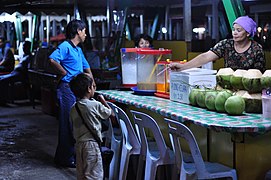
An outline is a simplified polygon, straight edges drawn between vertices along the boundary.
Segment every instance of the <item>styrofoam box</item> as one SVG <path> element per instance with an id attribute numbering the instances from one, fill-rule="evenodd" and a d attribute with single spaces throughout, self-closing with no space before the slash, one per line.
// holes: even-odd
<path id="1" fill-rule="evenodd" d="M 189 94 L 194 85 L 198 85 L 202 88 L 214 88 L 216 85 L 216 70 L 210 70 L 198 68 L 193 68 L 180 72 L 171 72 L 170 77 L 170 100 L 179 102 L 189 104 Z"/>
<path id="2" fill-rule="evenodd" d="M 263 116 L 265 118 L 270 118 L 271 120 L 271 107 L 270 109 L 271 103 L 271 88 L 266 88 L 268 89 L 263 89 L 262 92 L 262 100 Z"/>

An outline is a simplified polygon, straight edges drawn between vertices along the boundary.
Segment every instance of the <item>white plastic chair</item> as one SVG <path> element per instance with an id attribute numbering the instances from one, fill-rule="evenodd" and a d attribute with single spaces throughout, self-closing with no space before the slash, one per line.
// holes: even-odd
<path id="1" fill-rule="evenodd" d="M 122 135 L 121 128 L 113 128 L 111 121 L 109 121 L 108 133 L 107 136 L 111 136 L 108 138 L 111 139 L 110 144 L 112 149 L 114 153 L 112 160 L 110 164 L 109 173 L 109 180 L 114 180 L 118 179 L 120 170 L 119 172 L 121 155 L 121 151 L 122 147 L 121 148 L 122 142 Z M 112 104 L 111 102 L 107 102 L 110 107 L 112 106 Z M 120 124 L 120 123 L 116 117 L 118 124 Z"/>
<path id="2" fill-rule="evenodd" d="M 139 133 L 138 131 L 141 141 L 141 155 L 145 156 L 146 160 L 145 171 L 145 180 L 154 180 L 156 176 L 157 168 L 160 165 L 173 165 L 174 163 L 173 152 L 167 147 L 158 125 L 154 119 L 148 115 L 144 113 L 131 110 L 131 112 L 133 115 L 134 121 L 135 123 L 138 127 Z M 145 131 L 146 129 L 150 130 L 152 133 L 154 137 L 155 142 L 157 145 L 158 149 L 156 150 L 151 149 L 149 145 L 147 144 L 149 143 Z M 140 161 L 139 164 L 140 166 Z"/>
<path id="3" fill-rule="evenodd" d="M 218 163 L 204 162 L 199 148 L 194 136 L 188 127 L 179 122 L 175 121 L 165 118 L 166 123 L 167 122 L 169 130 L 169 133 L 172 138 L 171 139 L 172 146 L 174 147 L 175 157 L 176 162 L 178 167 L 180 171 L 180 180 L 186 180 L 187 176 L 192 177 L 196 179 L 212 179 L 226 177 L 230 177 L 234 180 L 238 179 L 237 178 L 236 170 L 223 165 Z M 183 160 L 183 155 L 181 149 L 181 145 L 179 141 L 179 138 L 186 139 L 184 140 L 188 143 L 194 162 L 192 163 L 188 163 L 184 161 Z"/>
<path id="4" fill-rule="evenodd" d="M 120 180 L 125 180 L 127 176 L 128 166 L 131 154 L 132 155 L 139 155 L 141 146 L 137 136 L 129 119 L 126 113 L 120 108 L 114 104 L 113 103 L 109 103 L 110 106 L 114 112 L 116 116 L 116 117 L 120 123 L 120 124 L 122 131 L 123 138 L 122 141 L 122 149 L 121 154 L 120 167 L 119 172 L 120 170 L 119 179 Z"/>

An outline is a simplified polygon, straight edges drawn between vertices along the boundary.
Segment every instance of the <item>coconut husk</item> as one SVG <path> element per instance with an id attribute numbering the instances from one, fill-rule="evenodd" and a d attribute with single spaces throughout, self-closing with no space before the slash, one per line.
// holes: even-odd
<path id="1" fill-rule="evenodd" d="M 262 74 L 260 70 L 256 69 L 250 69 L 243 75 L 242 82 L 242 83 L 245 89 L 246 90 L 250 93 L 260 93 L 262 91 L 261 80 Z"/>
<path id="2" fill-rule="evenodd" d="M 232 89 L 231 85 L 230 80 L 231 77 L 234 72 L 231 68 L 223 68 L 219 69 L 219 70 L 216 75 L 217 84 L 223 88 L 230 89 Z"/>
<path id="3" fill-rule="evenodd" d="M 256 69 L 250 69 L 246 71 L 247 72 L 243 74 L 244 79 L 245 78 L 252 79 L 257 79 L 262 77 L 262 74 L 260 70 Z"/>
<path id="4" fill-rule="evenodd" d="M 239 90 L 244 90 L 244 85 L 243 87 L 242 79 L 244 75 L 247 71 L 248 70 L 238 69 L 232 74 L 230 81 L 231 85 L 234 88 L 232 89 Z"/>
<path id="5" fill-rule="evenodd" d="M 261 79 L 261 84 L 262 88 L 270 88 L 271 86 L 271 70 L 266 70 L 262 76 Z"/>
<path id="6" fill-rule="evenodd" d="M 263 77 L 271 77 L 271 70 L 266 70 L 262 76 Z"/>
<path id="7" fill-rule="evenodd" d="M 262 100 L 261 93 L 257 93 L 251 94 L 247 92 L 242 96 L 244 99 L 246 104 L 245 111 L 245 112 L 250 113 L 262 113 Z"/>
<path id="8" fill-rule="evenodd" d="M 248 93 L 248 92 L 244 90 L 240 90 L 238 91 L 237 91 L 233 94 L 237 95 L 242 96 L 247 93 Z"/>
<path id="9" fill-rule="evenodd" d="M 220 68 L 216 75 L 232 75 L 234 72 L 231 68 Z"/>

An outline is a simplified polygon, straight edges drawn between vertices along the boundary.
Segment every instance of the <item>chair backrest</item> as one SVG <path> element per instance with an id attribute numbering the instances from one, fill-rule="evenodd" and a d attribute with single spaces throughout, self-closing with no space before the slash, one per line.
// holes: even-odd
<path id="1" fill-rule="evenodd" d="M 118 179 L 119 175 L 120 164 L 122 148 L 123 134 L 121 127 L 117 128 L 114 128 L 111 121 L 109 121 L 109 132 L 111 135 L 111 148 L 114 152 L 114 154 L 112 160 L 110 164 L 109 175 L 109 179 Z M 119 126 L 120 126 L 120 122 L 116 115 L 116 120 Z M 111 107 L 114 105 L 110 102 L 107 102 L 110 107 Z"/>
<path id="2" fill-rule="evenodd" d="M 176 161 L 178 168 L 183 163 L 185 163 L 183 157 L 183 153 L 181 149 L 181 145 L 179 141 L 179 137 L 185 140 L 188 144 L 195 164 L 198 176 L 205 175 L 207 172 L 201 153 L 195 138 L 193 134 L 188 127 L 181 123 L 176 121 L 165 118 L 166 123 L 167 122 L 169 130 L 169 134 L 172 136 L 171 141 L 175 155 Z"/>
<path id="3" fill-rule="evenodd" d="M 113 121 L 109 121 L 109 130 L 113 138 L 115 138 L 117 140 L 121 140 L 123 135 L 121 131 L 117 131 L 115 127 L 114 129 L 112 122 Z M 111 102 L 107 101 L 107 103 L 113 111 L 115 114 L 114 106 L 115 105 Z M 116 121 L 119 126 L 120 126 L 120 124 L 118 116 L 116 116 Z M 117 129 L 121 130 L 122 129 L 118 128 Z"/>
<path id="4" fill-rule="evenodd" d="M 111 107 L 114 112 L 116 116 L 116 117 L 120 123 L 121 127 L 125 142 L 130 144 L 133 148 L 134 149 L 138 151 L 140 150 L 141 146 L 138 138 L 130 121 L 130 120 L 127 115 L 121 108 L 110 102 L 108 102 L 109 106 Z M 122 123 L 123 121 L 124 123 L 124 124 Z"/>
<path id="5" fill-rule="evenodd" d="M 146 129 L 148 128 L 152 133 L 154 137 L 156 143 L 160 154 L 160 157 L 163 157 L 168 156 L 167 151 L 168 148 L 167 147 L 161 132 L 159 127 L 155 120 L 151 117 L 148 115 L 144 113 L 131 110 L 131 112 L 133 115 L 134 121 L 138 126 L 139 134 L 141 141 L 142 149 L 141 153 L 146 153 L 148 149 L 148 145 L 147 138 L 145 130 Z"/>

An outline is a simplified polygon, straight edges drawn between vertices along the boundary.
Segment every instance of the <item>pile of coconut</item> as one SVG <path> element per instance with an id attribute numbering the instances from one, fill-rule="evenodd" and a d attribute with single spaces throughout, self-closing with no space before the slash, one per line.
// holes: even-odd
<path id="1" fill-rule="evenodd" d="M 230 68 L 222 68 L 216 73 L 217 85 L 216 89 L 203 89 L 195 88 L 190 92 L 189 96 L 189 100 L 191 105 L 196 106 L 203 108 L 207 108 L 208 110 L 231 114 L 232 115 L 240 115 L 245 112 L 250 113 L 262 113 L 262 98 L 261 93 L 263 88 L 271 88 L 271 70 L 266 70 L 263 75 L 259 70 L 255 69 L 244 70 L 240 69 L 234 71 Z"/>
<path id="2" fill-rule="evenodd" d="M 266 70 L 263 75 L 259 70 L 255 69 L 251 69 L 247 70 L 238 69 L 234 71 L 230 68 L 221 68 L 218 72 L 216 76 L 217 80 L 217 84 L 223 88 L 231 90 L 237 95 L 242 97 L 245 101 L 245 112 L 250 113 L 262 113 L 262 102 L 261 93 L 263 88 L 266 88 L 271 87 L 271 70 Z"/>
<path id="3" fill-rule="evenodd" d="M 221 90 L 209 89 L 203 89 L 195 88 L 190 92 L 189 97 L 190 104 L 194 106 L 198 106 L 202 108 L 207 108 L 208 110 L 220 112 L 225 113 L 227 113 L 231 115 L 242 115 L 245 110 L 245 99 L 238 95 L 234 95 L 232 91 L 230 90 L 225 89 Z M 235 105 L 238 104 L 238 106 Z"/>

